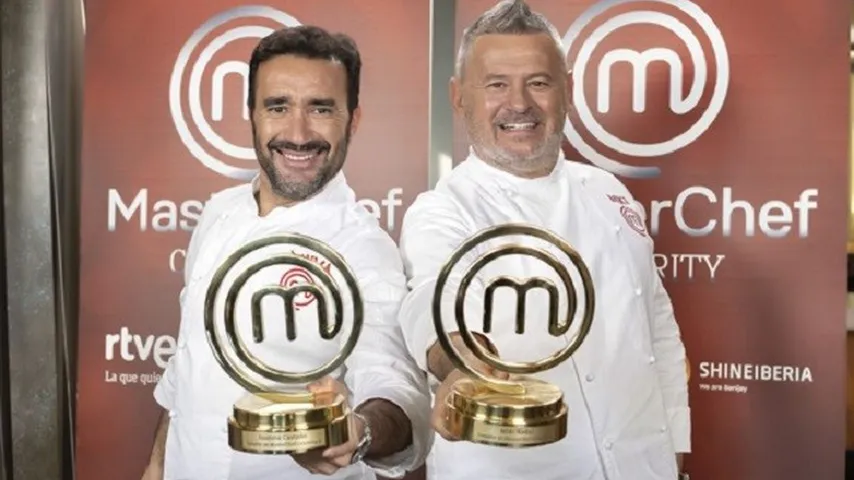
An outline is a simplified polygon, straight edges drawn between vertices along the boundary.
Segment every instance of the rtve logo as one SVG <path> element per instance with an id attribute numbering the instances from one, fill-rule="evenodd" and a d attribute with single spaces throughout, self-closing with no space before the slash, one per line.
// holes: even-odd
<path id="1" fill-rule="evenodd" d="M 248 87 L 248 62 L 252 44 L 244 42 L 245 49 L 228 51 L 228 45 L 246 39 L 260 39 L 282 26 L 296 26 L 300 24 L 294 17 L 268 6 L 243 6 L 225 11 L 209 19 L 194 32 L 180 50 L 170 78 L 169 95 L 170 112 L 181 140 L 193 155 L 208 168 L 232 179 L 249 181 L 256 172 L 255 156 L 248 127 L 240 128 L 249 120 L 246 102 Z M 233 105 L 242 108 L 242 114 L 231 115 Z"/>
<path id="2" fill-rule="evenodd" d="M 572 70 L 573 102 L 578 118 L 576 122 L 568 121 L 564 132 L 570 144 L 582 155 L 597 166 L 620 176 L 635 178 L 653 178 L 660 174 L 659 167 L 627 165 L 612 157 L 620 155 L 640 161 L 673 153 L 694 142 L 708 129 L 722 109 L 727 92 L 730 74 L 727 50 L 722 34 L 711 18 L 697 5 L 687 0 L 604 0 L 596 3 L 579 17 L 569 28 L 563 39 L 565 52 Z M 685 65 L 686 56 L 675 49 L 632 42 L 638 49 L 614 45 L 618 43 L 627 44 L 631 36 L 625 36 L 617 43 L 608 37 L 620 29 L 642 25 L 677 37 L 684 45 L 690 65 Z M 650 122 L 639 121 L 649 109 L 663 105 L 650 105 L 651 90 L 662 82 L 669 91 L 666 97 L 668 114 L 677 118 L 665 128 L 657 122 L 649 127 L 656 130 L 650 134 L 659 136 L 653 141 L 640 141 L 636 138 L 628 139 L 635 130 Z M 628 80 L 629 101 L 624 105 L 616 105 L 614 87 L 621 80 Z M 663 64 L 669 71 L 664 80 L 654 85 L 650 80 L 651 69 Z M 633 120 L 620 124 L 619 137 L 613 125 L 615 110 L 622 109 L 624 113 L 630 105 L 631 112 L 622 115 Z M 686 16 L 692 20 L 690 27 L 672 14 L 681 11 L 680 17 Z M 707 40 L 708 54 L 704 49 L 700 34 Z M 714 75 L 710 74 L 709 61 L 714 61 Z M 650 9 L 632 3 L 656 7 Z M 603 120 L 610 125 L 610 129 L 602 124 Z M 598 63 L 588 64 L 598 58 Z"/>

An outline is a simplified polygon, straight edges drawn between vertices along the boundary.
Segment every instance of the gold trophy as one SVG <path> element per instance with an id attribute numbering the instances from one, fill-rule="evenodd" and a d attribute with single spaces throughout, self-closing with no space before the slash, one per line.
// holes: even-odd
<path id="1" fill-rule="evenodd" d="M 466 378 L 456 381 L 446 399 L 449 415 L 446 419 L 446 429 L 462 440 L 483 444 L 515 448 L 537 446 L 556 442 L 566 436 L 568 410 L 561 390 L 556 385 L 524 376 L 548 370 L 567 360 L 581 345 L 590 330 L 594 313 L 595 294 L 590 273 L 580 256 L 567 242 L 548 230 L 521 224 L 505 224 L 480 231 L 459 246 L 442 268 L 435 289 L 432 308 L 438 341 L 456 368 L 466 374 Z M 493 299 L 497 288 L 508 287 L 515 291 L 518 300 L 515 315 L 516 334 L 523 333 L 525 325 L 527 291 L 544 288 L 548 297 L 548 331 L 553 336 L 566 335 L 578 309 L 578 297 L 570 274 L 565 265 L 545 250 L 528 247 L 515 243 L 506 244 L 482 254 L 466 269 L 456 293 L 454 315 L 462 341 L 475 357 L 495 369 L 512 375 L 509 380 L 492 379 L 468 366 L 450 340 L 444 328 L 441 316 L 443 290 L 454 268 L 462 258 L 484 242 L 510 235 L 533 237 L 549 243 L 566 255 L 577 270 L 583 287 L 584 308 L 578 332 L 566 347 L 546 358 L 533 362 L 513 362 L 503 361 L 481 346 L 466 326 L 464 303 L 467 291 L 479 271 L 489 263 L 507 255 L 524 255 L 540 260 L 554 270 L 564 289 L 568 308 L 564 320 L 560 322 L 559 307 L 560 291 L 550 278 L 532 277 L 522 280 L 507 276 L 485 279 L 483 331 L 487 335 L 492 329 Z"/>
<path id="2" fill-rule="evenodd" d="M 286 234 L 262 239 L 247 244 L 228 257 L 215 273 L 205 300 L 205 325 L 208 341 L 218 362 L 229 376 L 248 392 L 234 404 L 232 416 L 227 420 L 229 446 L 236 451 L 264 454 L 292 454 L 346 443 L 350 437 L 348 417 L 350 413 L 345 396 L 333 393 L 313 394 L 304 386 L 338 369 L 352 352 L 360 334 L 363 322 L 363 306 L 356 278 L 341 256 L 321 241 L 297 234 Z M 237 331 L 239 322 L 251 321 L 252 335 L 255 345 L 264 342 L 265 334 L 261 303 L 268 296 L 279 297 L 284 302 L 285 332 L 288 342 L 297 339 L 295 302 L 299 296 L 311 295 L 316 302 L 319 336 L 325 340 L 332 340 L 342 331 L 345 310 L 340 288 L 334 277 L 310 259 L 321 257 L 340 273 L 352 299 L 352 328 L 344 344 L 330 360 L 313 370 L 298 373 L 276 369 L 251 353 Z M 251 318 L 237 318 L 235 311 L 241 291 L 251 277 L 266 268 L 284 265 L 299 267 L 318 280 L 289 286 L 275 284 L 259 288 L 250 293 Z M 270 255 L 252 264 L 236 277 L 226 293 L 223 316 L 224 328 L 230 351 L 226 351 L 215 321 L 220 290 L 229 273 L 238 263 L 268 247 L 298 247 L 310 251 L 310 255 L 287 252 Z"/>

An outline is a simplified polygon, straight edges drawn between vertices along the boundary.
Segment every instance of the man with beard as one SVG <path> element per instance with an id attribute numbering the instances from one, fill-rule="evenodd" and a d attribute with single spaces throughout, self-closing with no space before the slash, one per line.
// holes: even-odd
<path id="1" fill-rule="evenodd" d="M 479 17 L 464 33 L 450 87 L 453 110 L 464 122 L 471 143 L 470 154 L 430 191 L 420 195 L 408 210 L 403 223 L 400 247 L 411 291 L 403 303 L 399 316 L 409 350 L 435 386 L 433 423 L 441 438 L 437 438 L 426 468 L 431 478 L 445 480 L 489 479 L 516 480 L 677 480 L 681 454 L 690 452 L 690 425 L 684 348 L 668 296 L 655 269 L 652 242 L 627 188 L 614 175 L 584 163 L 568 161 L 561 151 L 561 135 L 570 105 L 568 69 L 557 30 L 541 15 L 533 12 L 522 0 L 502 2 Z M 535 376 L 562 389 L 568 409 L 568 435 L 555 443 L 520 450 L 459 441 L 446 427 L 448 393 L 453 383 L 463 377 L 437 343 L 431 311 L 438 275 L 453 253 L 465 240 L 484 229 L 514 222 L 547 229 L 567 241 L 579 254 L 591 272 L 595 294 L 595 316 L 584 343 L 567 362 Z M 569 335 L 550 335 L 547 323 L 549 302 L 533 290 L 527 295 L 524 334 L 515 333 L 517 301 L 525 301 L 524 294 L 505 288 L 494 290 L 491 329 L 473 321 L 466 326 L 483 346 L 501 359 L 516 362 L 544 359 L 569 344 Z M 544 275 L 560 286 L 560 279 L 541 260 L 513 255 L 495 259 L 482 268 L 469 286 L 463 307 L 466 320 L 483 319 L 486 283 L 500 274 L 521 279 Z M 467 362 L 483 374 L 507 378 L 476 359 L 463 343 L 454 320 L 454 304 L 463 269 L 498 243 L 486 242 L 462 258 L 444 286 L 442 313 L 444 327 Z M 515 236 L 512 240 L 529 247 L 540 248 L 566 262 L 566 257 L 543 241 Z"/>
<path id="2" fill-rule="evenodd" d="M 190 241 L 185 271 L 185 285 L 180 294 L 181 318 L 178 346 L 153 394 L 163 410 L 144 479 L 207 480 L 309 479 L 322 474 L 337 479 L 373 479 L 377 474 L 396 478 L 421 466 L 431 445 L 430 400 L 426 380 L 406 351 L 396 314 L 405 292 L 405 279 L 395 243 L 356 199 L 342 172 L 349 142 L 359 125 L 360 55 L 352 39 L 309 26 L 282 29 L 261 40 L 250 56 L 248 101 L 255 149 L 261 170 L 252 182 L 215 193 L 208 202 Z M 313 392 L 334 391 L 345 395 L 352 409 L 350 441 L 345 444 L 291 456 L 241 453 L 229 448 L 226 421 L 244 390 L 221 369 L 208 345 L 204 325 L 205 295 L 215 272 L 228 256 L 250 241 L 292 231 L 318 239 L 339 252 L 356 277 L 364 305 L 364 323 L 359 341 L 344 368 L 307 387 Z M 270 328 L 261 347 L 265 362 L 295 372 L 309 371 L 330 360 L 341 348 L 343 333 L 331 342 L 318 337 L 316 298 L 300 294 L 297 338 L 290 342 L 279 329 Z M 265 277 L 261 270 L 261 286 L 286 282 L 281 272 Z M 281 303 L 274 302 L 263 311 L 281 314 Z M 238 314 L 238 330 L 246 330 L 247 317 Z"/>

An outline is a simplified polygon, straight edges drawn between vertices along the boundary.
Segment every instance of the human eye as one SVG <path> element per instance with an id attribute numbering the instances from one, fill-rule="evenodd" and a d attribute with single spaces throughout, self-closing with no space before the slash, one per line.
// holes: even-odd
<path id="1" fill-rule="evenodd" d="M 328 116 L 333 114 L 334 113 L 334 109 L 330 107 L 326 106 L 315 106 L 317 107 L 313 107 L 312 112 L 313 113 L 324 116 Z"/>
<path id="2" fill-rule="evenodd" d="M 552 85 L 548 81 L 541 79 L 536 79 L 538 80 L 533 80 L 529 82 L 529 86 L 532 88 L 539 90 L 543 90 L 548 88 Z"/>

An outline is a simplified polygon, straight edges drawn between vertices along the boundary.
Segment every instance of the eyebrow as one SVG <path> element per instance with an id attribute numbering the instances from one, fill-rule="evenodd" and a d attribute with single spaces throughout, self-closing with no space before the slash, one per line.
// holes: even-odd
<path id="1" fill-rule="evenodd" d="M 332 98 L 313 98 L 308 102 L 310 106 L 314 106 L 335 107 L 337 102 Z"/>
<path id="2" fill-rule="evenodd" d="M 553 76 L 547 72 L 537 72 L 526 76 L 526 79 L 538 78 L 539 77 L 545 78 L 549 80 L 553 80 Z M 499 80 L 504 80 L 508 79 L 508 75 L 496 74 L 488 74 L 485 79 L 486 81 Z"/>
<path id="3" fill-rule="evenodd" d="M 263 106 L 267 108 L 285 105 L 292 103 L 290 97 L 286 96 L 275 96 L 273 97 L 268 97 L 263 100 Z M 309 106 L 313 106 L 336 107 L 336 101 L 332 98 L 313 98 L 308 101 Z"/>
<path id="4" fill-rule="evenodd" d="M 263 107 L 267 108 L 284 105 L 290 103 L 288 96 L 276 96 L 274 97 L 268 97 L 263 99 Z"/>

